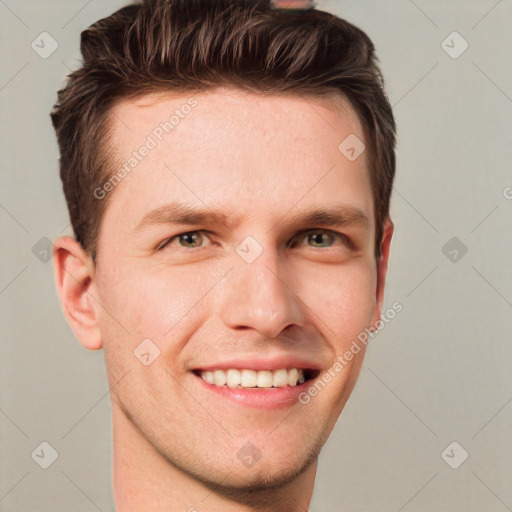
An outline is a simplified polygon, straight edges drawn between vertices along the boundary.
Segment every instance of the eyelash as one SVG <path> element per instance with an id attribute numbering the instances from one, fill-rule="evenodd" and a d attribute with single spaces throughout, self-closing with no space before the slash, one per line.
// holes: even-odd
<path id="1" fill-rule="evenodd" d="M 352 249 L 354 247 L 352 241 L 344 234 L 326 229 L 309 229 L 299 233 L 291 240 L 293 241 L 300 237 L 304 238 L 306 235 L 318 233 L 325 233 L 341 240 L 347 247 Z M 208 234 L 208 232 L 203 230 L 198 230 L 194 231 L 189 231 L 178 234 L 170 238 L 165 240 L 158 245 L 156 250 L 161 251 L 167 247 L 175 240 L 182 236 L 200 233 L 201 234 Z M 187 251 L 202 249 L 202 247 L 193 248 L 177 247 L 178 250 Z M 333 249 L 333 247 L 313 247 L 311 248 L 327 250 Z"/>

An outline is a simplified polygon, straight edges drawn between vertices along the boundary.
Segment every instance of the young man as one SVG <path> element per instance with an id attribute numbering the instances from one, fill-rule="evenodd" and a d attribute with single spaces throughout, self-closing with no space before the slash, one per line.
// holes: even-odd
<path id="1" fill-rule="evenodd" d="M 110 386 L 114 432 L 113 481 L 117 511 L 306 511 L 310 503 L 319 453 L 352 391 L 362 365 L 366 343 L 353 343 L 379 324 L 392 230 L 389 204 L 395 165 L 395 126 L 370 39 L 358 28 L 328 13 L 310 9 L 286 11 L 267 0 L 148 0 L 124 8 L 82 32 L 83 67 L 71 74 L 52 113 L 61 153 L 61 176 L 75 234 L 55 241 L 54 256 L 58 291 L 67 318 L 84 348 L 103 349 Z"/>

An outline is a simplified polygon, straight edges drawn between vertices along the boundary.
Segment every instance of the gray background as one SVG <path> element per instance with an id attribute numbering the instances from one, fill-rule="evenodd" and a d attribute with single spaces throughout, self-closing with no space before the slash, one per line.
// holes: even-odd
<path id="1" fill-rule="evenodd" d="M 337 13 L 367 31 L 376 44 L 399 129 L 398 172 L 392 207 L 395 229 L 385 307 L 399 300 L 405 309 L 372 341 L 358 385 L 321 456 L 311 512 L 512 511 L 512 413 L 511 330 L 512 280 L 510 271 L 512 219 L 511 135 L 512 131 L 512 4 L 506 1 L 362 1 L 324 0 L 318 7 Z M 39 261 L 34 252 L 44 257 L 45 241 L 70 231 L 58 173 L 58 150 L 48 114 L 68 70 L 76 67 L 80 30 L 125 4 L 124 0 L 34 1 L 0 0 L 0 159 L 1 167 L 0 216 L 2 241 L 0 286 L 1 314 L 1 374 L 0 401 L 1 455 L 0 511 L 114 511 L 111 487 L 111 429 L 110 406 L 102 352 L 90 352 L 81 347 L 64 320 L 54 287 L 52 263 Z M 42 31 L 49 31 L 60 47 L 44 60 L 30 46 Z M 30 455 L 45 440 L 58 451 L 58 459 L 44 471 Z M 470 46 L 457 59 L 447 54 L 460 52 L 464 41 L 452 37 L 443 42 L 455 30 Z M 457 463 L 465 449 L 470 457 L 455 470 L 445 462 Z M 444 461 L 440 453 L 455 440 L 461 445 L 448 453 Z M 442 247 L 454 236 L 459 246 Z M 469 251 L 462 256 L 462 243 Z"/>

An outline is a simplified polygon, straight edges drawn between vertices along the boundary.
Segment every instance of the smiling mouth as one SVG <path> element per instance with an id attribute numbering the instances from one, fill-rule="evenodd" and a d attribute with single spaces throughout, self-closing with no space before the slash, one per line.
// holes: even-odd
<path id="1" fill-rule="evenodd" d="M 234 369 L 196 370 L 193 373 L 207 383 L 217 387 L 228 387 L 233 389 L 240 388 L 265 389 L 274 389 L 298 386 L 314 378 L 319 374 L 318 370 L 305 369 L 299 368 L 280 368 L 282 369 L 270 370 Z"/>

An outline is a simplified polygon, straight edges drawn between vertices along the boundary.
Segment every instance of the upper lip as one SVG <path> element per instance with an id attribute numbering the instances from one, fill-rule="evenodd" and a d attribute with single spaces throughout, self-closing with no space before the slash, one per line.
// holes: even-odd
<path id="1" fill-rule="evenodd" d="M 293 368 L 309 370 L 320 370 L 321 368 L 319 364 L 309 359 L 291 355 L 278 355 L 272 357 L 264 358 L 248 357 L 232 359 L 224 359 L 221 361 L 212 362 L 202 365 L 197 365 L 191 368 L 191 370 L 198 371 L 209 371 L 235 369 L 249 369 L 257 371 L 260 370 L 275 370 L 284 368 L 286 369 Z"/>

